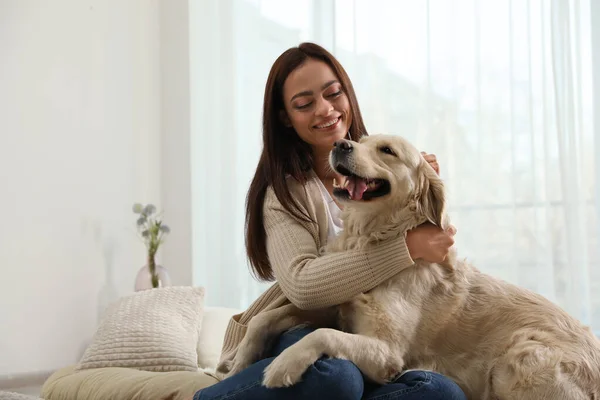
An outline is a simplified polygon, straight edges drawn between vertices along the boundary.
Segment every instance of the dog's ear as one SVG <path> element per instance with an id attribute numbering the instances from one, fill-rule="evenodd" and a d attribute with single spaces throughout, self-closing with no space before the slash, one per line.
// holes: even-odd
<path id="1" fill-rule="evenodd" d="M 419 166 L 418 175 L 417 198 L 417 206 L 422 214 L 432 223 L 444 229 L 446 228 L 445 223 L 445 189 L 442 181 L 433 168 L 423 159 Z"/>

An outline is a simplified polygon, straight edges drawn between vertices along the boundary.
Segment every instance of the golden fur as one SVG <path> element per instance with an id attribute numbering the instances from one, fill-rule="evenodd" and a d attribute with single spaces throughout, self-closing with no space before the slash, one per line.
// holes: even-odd
<path id="1" fill-rule="evenodd" d="M 299 381 L 304 371 L 323 355 L 351 360 L 372 380 L 385 384 L 406 369 L 423 369 L 437 371 L 455 380 L 470 399 L 535 400 L 600 399 L 600 342 L 590 330 L 557 306 L 540 295 L 482 273 L 474 267 L 461 260 L 452 252 L 443 265 L 431 264 L 418 260 L 414 265 L 367 293 L 360 294 L 348 303 L 322 310 L 301 310 L 291 304 L 259 315 L 252 319 L 235 358 L 228 367 L 230 376 L 258 359 L 268 347 L 268 340 L 297 325 L 307 323 L 320 327 L 280 354 L 265 370 L 263 382 L 268 387 L 290 386 Z M 356 175 L 388 180 L 391 192 L 387 195 L 367 201 L 347 201 L 344 213 L 344 229 L 337 240 L 329 244 L 327 251 L 341 251 L 364 248 L 384 238 L 397 237 L 427 220 L 442 227 L 446 227 L 444 188 L 441 180 L 413 146 L 398 136 L 374 135 L 352 144 L 354 150 L 344 159 L 344 165 Z M 381 151 L 386 146 L 395 154 Z"/>

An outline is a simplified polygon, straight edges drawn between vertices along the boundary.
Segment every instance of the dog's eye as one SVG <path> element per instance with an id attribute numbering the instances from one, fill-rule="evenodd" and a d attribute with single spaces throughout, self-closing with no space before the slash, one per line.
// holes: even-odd
<path id="1" fill-rule="evenodd" d="M 396 156 L 395 152 L 389 147 L 387 146 L 382 146 L 381 148 L 380 146 L 380 151 L 386 154 L 393 155 L 391 156 Z"/>

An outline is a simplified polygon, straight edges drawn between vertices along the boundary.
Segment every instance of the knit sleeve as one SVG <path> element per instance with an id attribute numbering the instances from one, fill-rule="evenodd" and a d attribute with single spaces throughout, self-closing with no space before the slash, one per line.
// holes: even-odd
<path id="1" fill-rule="evenodd" d="M 267 194 L 264 207 L 264 220 L 267 238 L 267 252 L 275 276 L 283 292 L 290 302 L 302 309 L 315 309 L 344 303 L 360 293 L 370 290 L 414 263 L 409 254 L 404 237 L 389 239 L 370 245 L 367 249 L 340 252 L 320 255 L 310 224 L 299 220 L 286 210 L 271 191 Z"/>

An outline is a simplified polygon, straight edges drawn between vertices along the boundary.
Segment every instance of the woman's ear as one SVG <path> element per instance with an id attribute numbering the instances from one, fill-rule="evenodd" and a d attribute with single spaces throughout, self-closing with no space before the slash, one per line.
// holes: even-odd
<path id="1" fill-rule="evenodd" d="M 281 110 L 280 113 L 280 119 L 284 126 L 288 127 L 292 127 L 291 121 L 290 120 L 285 110 Z"/>

